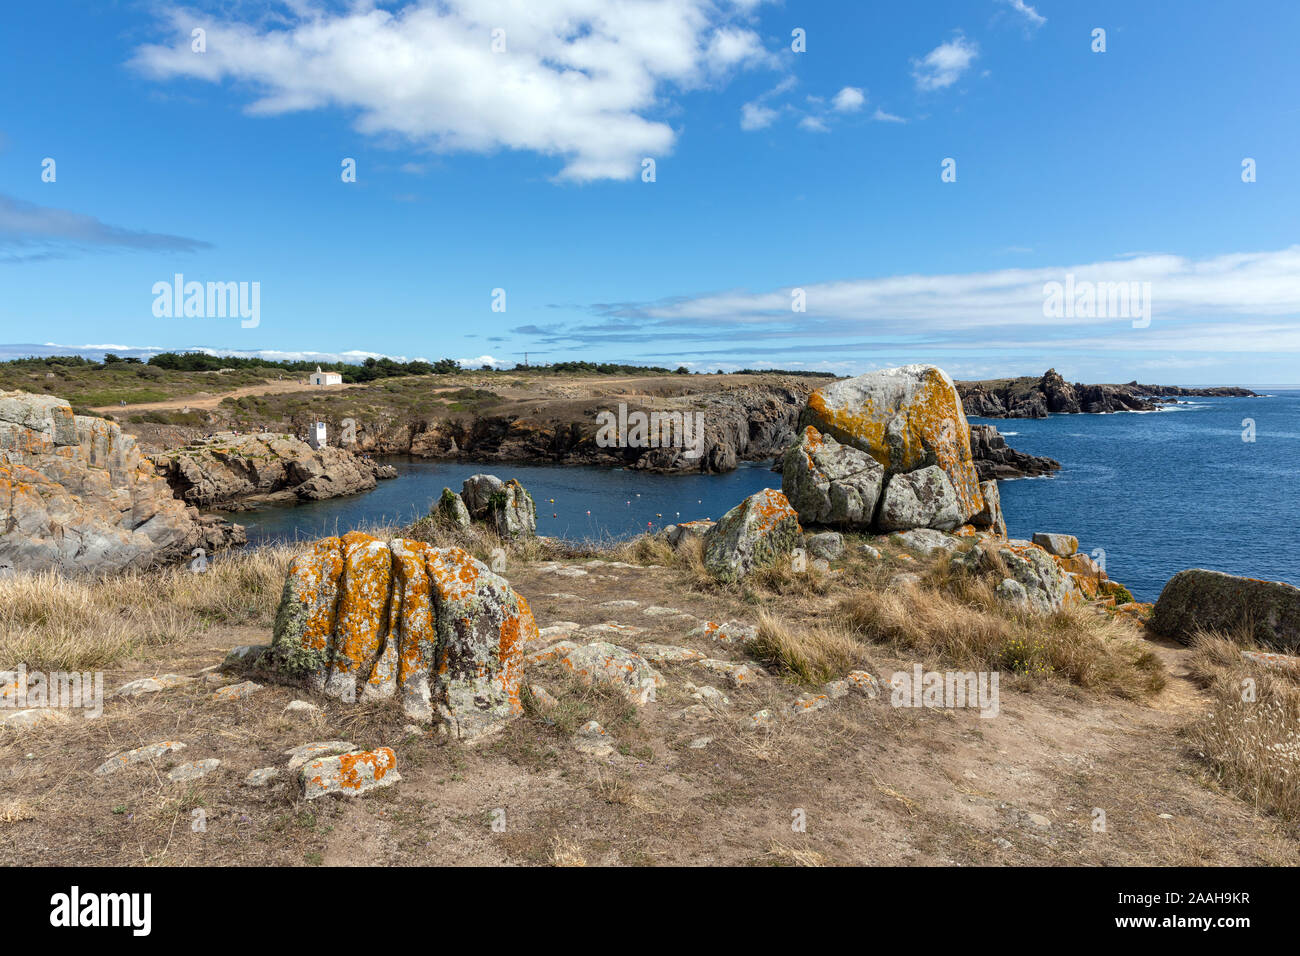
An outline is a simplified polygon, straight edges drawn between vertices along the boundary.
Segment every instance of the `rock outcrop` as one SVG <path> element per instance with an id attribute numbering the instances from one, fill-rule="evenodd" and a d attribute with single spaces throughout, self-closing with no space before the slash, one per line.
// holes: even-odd
<path id="1" fill-rule="evenodd" d="M 1236 576 L 1204 569 L 1189 569 L 1177 573 L 1166 584 L 1157 600 L 1149 626 L 1155 633 L 1189 644 L 1197 630 L 1216 631 L 1228 636 L 1245 630 L 1262 646 L 1286 653 L 1300 652 L 1300 589 L 1289 584 Z"/>
<path id="2" fill-rule="evenodd" d="M 799 421 L 869 454 L 883 466 L 888 477 L 884 495 L 888 500 L 890 483 L 898 476 L 934 466 L 942 471 L 953 492 L 959 525 L 983 508 L 978 475 L 971 453 L 969 427 L 954 383 L 943 370 L 931 365 L 911 365 L 874 372 L 835 382 L 813 391 Z M 946 524 L 950 520 L 946 511 L 939 520 Z"/>
<path id="3" fill-rule="evenodd" d="M 487 474 L 476 474 L 465 480 L 460 497 L 471 519 L 486 522 L 503 538 L 513 539 L 532 536 L 536 534 L 536 506 L 533 497 L 516 479 L 502 480 L 496 476 Z"/>
<path id="4" fill-rule="evenodd" d="M 331 447 L 312 448 L 308 443 L 287 435 L 270 433 L 242 434 L 224 432 L 151 457 L 159 475 L 165 478 L 177 497 L 195 506 L 240 509 L 271 501 L 320 500 L 372 490 L 380 478 L 395 477 L 396 471 L 390 466 L 371 461 L 343 448 Z"/>
<path id="5" fill-rule="evenodd" d="M 1061 463 L 1046 456 L 1035 456 L 1020 452 L 1008 445 L 1003 435 L 992 425 L 971 425 L 970 430 L 971 451 L 981 485 L 986 481 L 1050 475 L 1060 469 Z"/>
<path id="6" fill-rule="evenodd" d="M 74 415 L 68 402 L 56 397 L 18 392 L 0 392 L 0 569 L 25 570 L 101 571 L 169 562 L 188 557 L 195 547 L 212 551 L 245 541 L 243 529 L 217 518 L 200 516 L 197 510 L 176 499 L 139 452 L 135 439 L 122 433 L 118 425 L 101 418 Z"/>
<path id="7" fill-rule="evenodd" d="M 500 577 L 459 547 L 439 549 L 411 539 L 380 540 L 358 531 L 318 541 L 293 559 L 277 614 L 272 645 L 232 656 L 230 666 L 300 684 L 345 701 L 396 696 L 411 718 L 437 721 L 442 730 L 455 738 L 471 740 L 496 730 L 522 710 L 519 695 L 525 642 L 537 639 L 539 630 L 527 602 Z"/>
<path id="8" fill-rule="evenodd" d="M 783 494 L 772 489 L 765 489 L 751 496 L 727 512 L 704 536 L 704 564 L 713 575 L 722 581 L 736 581 L 758 568 L 768 567 L 794 551 L 802 533 L 797 513 Z"/>
<path id="9" fill-rule="evenodd" d="M 944 470 L 935 464 L 911 472 L 892 476 L 885 490 L 878 521 L 879 528 L 884 531 L 931 528 L 949 532 L 964 523 L 971 514 L 960 504 L 956 491 Z M 983 510 L 983 501 L 981 496 L 979 509 Z"/>
<path id="10" fill-rule="evenodd" d="M 1044 418 L 1051 414 L 1108 413 L 1123 411 L 1152 411 L 1180 397 L 1250 397 L 1256 394 L 1248 389 L 1232 387 L 1188 388 L 1173 386 L 1142 385 L 1135 381 L 1120 385 L 1102 385 L 1070 384 L 1052 368 L 1041 376 L 956 383 L 967 415 L 992 418 Z"/>
<path id="11" fill-rule="evenodd" d="M 869 528 L 873 520 L 885 480 L 884 468 L 875 458 L 854 446 L 840 443 L 809 425 L 804 428 L 797 443 L 786 451 L 782 465 L 782 491 L 805 523 Z"/>

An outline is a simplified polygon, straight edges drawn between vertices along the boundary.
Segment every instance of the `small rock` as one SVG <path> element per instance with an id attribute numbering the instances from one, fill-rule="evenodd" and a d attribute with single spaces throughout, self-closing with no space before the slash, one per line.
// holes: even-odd
<path id="1" fill-rule="evenodd" d="M 709 720 L 713 718 L 714 714 L 711 708 L 704 704 L 695 704 L 685 708 L 675 715 L 680 719 L 701 721 L 699 720 Z"/>
<path id="2" fill-rule="evenodd" d="M 284 751 L 285 756 L 290 757 L 287 769 L 291 772 L 298 769 L 309 761 L 317 758 L 344 753 L 355 749 L 355 744 L 347 741 L 334 740 L 309 743 Z"/>
<path id="3" fill-rule="evenodd" d="M 1040 814 L 1030 813 L 1028 817 L 1029 822 L 1035 826 L 1041 828 L 1050 828 L 1051 822 L 1049 818 Z"/>
<path id="4" fill-rule="evenodd" d="M 317 705 L 307 701 L 299 700 L 294 700 L 287 705 L 282 712 L 284 716 L 300 719 L 311 719 L 321 713 L 321 708 Z"/>
<path id="5" fill-rule="evenodd" d="M 876 548 L 865 543 L 860 545 L 860 552 L 870 560 L 877 561 L 882 559 L 882 553 Z"/>
<path id="6" fill-rule="evenodd" d="M 825 532 L 807 536 L 806 545 L 809 553 L 818 558 L 833 560 L 841 555 L 844 550 L 844 542 L 842 534 L 835 532 Z"/>
<path id="7" fill-rule="evenodd" d="M 708 736 L 702 736 L 692 739 L 688 745 L 690 749 L 695 749 L 697 750 L 706 748 L 713 740 L 713 738 Z"/>
<path id="8" fill-rule="evenodd" d="M 558 705 L 558 701 L 556 697 L 539 684 L 534 683 L 529 685 L 530 692 L 534 700 L 542 710 L 548 710 Z"/>
<path id="9" fill-rule="evenodd" d="M 876 699 L 879 694 L 879 684 L 875 676 L 868 671 L 851 671 L 845 678 L 851 688 L 871 699 Z"/>
<path id="10" fill-rule="evenodd" d="M 1161 819 L 1174 819 L 1173 815 L 1168 813 L 1161 813 L 1157 815 Z"/>
<path id="11" fill-rule="evenodd" d="M 614 748 L 602 726 L 596 721 L 592 720 L 583 725 L 576 733 L 574 744 L 574 749 L 580 753 L 590 756 L 599 757 L 609 756 L 613 753 Z"/>
<path id="12" fill-rule="evenodd" d="M 1013 844 L 1009 841 L 1002 837 L 998 837 L 994 839 L 995 845 L 1004 850 L 1009 850 L 1013 848 Z"/>
<path id="13" fill-rule="evenodd" d="M 639 601 L 627 599 L 628 600 L 611 600 L 600 603 L 594 606 L 603 609 L 620 610 L 636 608 L 640 606 Z"/>
<path id="14" fill-rule="evenodd" d="M 639 655 L 652 663 L 669 663 L 697 661 L 704 659 L 705 654 L 690 648 L 674 645 L 644 643 L 637 645 L 636 651 Z"/>
<path id="15" fill-rule="evenodd" d="M 847 696 L 849 692 L 849 682 L 846 679 L 842 680 L 834 680 L 824 685 L 823 690 L 830 699 L 838 699 Z"/>
<path id="16" fill-rule="evenodd" d="M 765 708 L 758 711 L 753 714 L 747 719 L 746 724 L 750 729 L 763 729 L 770 728 L 774 723 L 774 717 L 771 711 Z"/>
<path id="17" fill-rule="evenodd" d="M 175 753 L 185 749 L 186 745 L 182 742 L 174 741 L 163 741 L 124 752 L 111 757 L 97 768 L 94 773 L 98 775 L 104 775 L 113 773 L 127 766 L 160 758 L 170 753 Z"/>
<path id="18" fill-rule="evenodd" d="M 692 694 L 693 698 L 700 701 L 704 704 L 717 707 L 725 707 L 730 705 L 730 700 L 721 691 L 714 687 L 710 686 L 703 686 L 696 689 Z"/>
<path id="19" fill-rule="evenodd" d="M 305 799 L 310 800 L 330 794 L 356 795 L 395 784 L 402 779 L 396 770 L 395 751 L 385 746 L 372 751 L 356 751 L 310 760 L 299 769 L 299 779 Z"/>
<path id="20" fill-rule="evenodd" d="M 65 711 L 55 708 L 31 708 L 13 712 L 0 717 L 0 726 L 12 730 L 32 730 L 49 724 L 66 723 L 71 719 Z"/>
<path id="21" fill-rule="evenodd" d="M 261 787 L 267 785 L 280 775 L 280 768 L 272 767 L 265 767 L 252 770 L 247 776 L 245 780 L 245 785 L 255 787 Z"/>
<path id="22" fill-rule="evenodd" d="M 229 701 L 243 698 L 261 690 L 263 685 L 250 681 L 244 681 L 221 688 L 212 695 L 212 699 L 222 701 Z"/>
<path id="23" fill-rule="evenodd" d="M 826 707 L 830 702 L 830 698 L 824 694 L 806 694 L 793 701 L 789 708 L 791 713 L 797 715 L 806 714 Z"/>
<path id="24" fill-rule="evenodd" d="M 757 628 L 739 621 L 732 620 L 720 624 L 712 621 L 706 621 L 690 631 L 687 636 L 696 636 L 705 637 L 725 645 L 742 645 L 757 638 Z"/>
<path id="25" fill-rule="evenodd" d="M 200 778 L 217 769 L 220 765 L 220 760 L 213 758 L 208 758 L 201 761 L 182 763 L 167 773 L 168 780 L 174 782 L 184 782 Z"/>
<path id="26" fill-rule="evenodd" d="M 146 694 L 153 693 L 187 682 L 191 679 L 177 674 L 167 674 L 152 678 L 143 678 L 131 681 L 111 692 L 108 696 L 112 698 L 132 698 Z"/>
<path id="27" fill-rule="evenodd" d="M 919 587 L 921 579 L 919 574 L 907 572 L 896 574 L 890 578 L 887 587 L 891 590 L 902 590 L 911 587 Z"/>
<path id="28" fill-rule="evenodd" d="M 655 617 L 689 616 L 684 612 L 673 608 L 658 606 L 650 606 L 643 609 L 642 612 L 645 616 Z"/>

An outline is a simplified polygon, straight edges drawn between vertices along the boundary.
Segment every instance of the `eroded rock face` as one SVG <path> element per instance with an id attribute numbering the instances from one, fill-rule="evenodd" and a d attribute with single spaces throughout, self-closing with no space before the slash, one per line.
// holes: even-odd
<path id="1" fill-rule="evenodd" d="M 959 500 L 957 493 L 944 470 L 937 466 L 929 466 L 906 474 L 894 475 L 886 487 L 878 521 L 880 529 L 887 531 L 920 528 L 929 528 L 950 531 L 964 523 L 969 516 L 964 513 L 965 507 Z"/>
<path id="2" fill-rule="evenodd" d="M 709 571 L 720 580 L 735 581 L 757 568 L 770 566 L 782 557 L 790 554 L 796 546 L 802 532 L 796 511 L 782 493 L 771 489 L 765 489 L 751 496 L 729 511 L 705 535 L 704 562 Z"/>
<path id="3" fill-rule="evenodd" d="M 525 642 L 538 638 L 536 622 L 525 599 L 512 590 L 507 582 L 460 548 L 439 549 L 417 541 L 397 539 L 387 542 L 359 532 L 317 541 L 293 560 L 276 619 L 272 647 L 246 663 L 344 700 L 397 695 L 407 713 L 416 719 L 437 720 L 447 733 L 461 739 L 473 739 L 495 730 L 521 710 L 519 691 Z"/>
<path id="4" fill-rule="evenodd" d="M 838 381 L 812 392 L 800 422 L 872 455 L 891 477 L 934 466 L 943 471 L 952 489 L 957 509 L 956 527 L 983 508 L 977 472 L 971 455 L 969 427 L 954 383 L 944 371 L 931 365 L 908 365 Z"/>
<path id="5" fill-rule="evenodd" d="M 139 452 L 134 436 L 123 434 L 117 424 L 100 418 L 74 415 L 68 402 L 56 397 L 18 392 L 0 392 L 0 569 L 86 571 L 110 570 L 180 560 L 198 546 L 210 550 L 244 541 L 243 529 L 217 519 L 200 517 L 197 510 L 176 499 Z"/>
<path id="6" fill-rule="evenodd" d="M 986 528 L 1004 539 L 1007 535 L 1007 529 L 1000 502 L 1000 494 L 997 482 L 993 480 L 981 482 L 981 493 L 984 500 L 984 507 L 977 513 L 971 517 L 971 524 L 977 528 Z"/>
<path id="7" fill-rule="evenodd" d="M 782 491 L 805 523 L 862 528 L 870 528 L 884 483 L 885 469 L 873 456 L 851 445 L 842 444 L 810 425 L 804 428 L 798 443 L 786 451 L 782 465 Z"/>
<path id="8" fill-rule="evenodd" d="M 1198 629 L 1214 630 L 1227 634 L 1248 628 L 1257 644 L 1287 653 L 1300 652 L 1300 588 L 1284 583 L 1236 576 L 1203 569 L 1189 569 L 1177 573 L 1167 582 L 1156 603 L 1150 623 L 1152 631 L 1187 644 Z"/>
<path id="9" fill-rule="evenodd" d="M 288 435 L 272 433 L 238 435 L 225 431 L 153 457 L 154 466 L 182 500 L 200 507 L 226 507 L 247 504 L 247 499 L 280 500 L 320 500 L 372 490 L 380 478 L 395 477 L 395 470 L 360 457 L 347 449 L 329 446 L 316 448 Z"/>

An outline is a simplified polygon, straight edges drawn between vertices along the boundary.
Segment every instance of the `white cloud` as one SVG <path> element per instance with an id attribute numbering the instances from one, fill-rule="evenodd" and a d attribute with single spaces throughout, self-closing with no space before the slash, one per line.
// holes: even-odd
<path id="1" fill-rule="evenodd" d="M 1030 24 L 1036 27 L 1046 23 L 1046 18 L 1039 14 L 1034 7 L 1029 5 L 1022 0 L 1002 0 L 1007 4 L 1020 13 L 1024 15 Z"/>
<path id="2" fill-rule="evenodd" d="M 952 40 L 937 47 L 920 60 L 912 60 L 913 74 L 918 90 L 931 91 L 947 88 L 957 81 L 978 55 L 978 45 L 959 35 Z"/>
<path id="3" fill-rule="evenodd" d="M 908 122 L 904 118 L 887 112 L 878 107 L 873 114 L 872 119 L 876 121 L 895 123 L 904 123 Z"/>
<path id="4" fill-rule="evenodd" d="M 243 22 L 168 8 L 170 42 L 139 47 L 132 63 L 154 77 L 236 81 L 256 91 L 248 112 L 259 116 L 336 107 L 356 114 L 355 126 L 363 134 L 398 137 L 433 152 L 486 152 L 504 148 L 562 157 L 561 179 L 582 180 L 633 178 L 643 156 L 665 156 L 673 147 L 677 133 L 666 123 L 648 117 L 672 90 L 696 89 L 720 82 L 736 70 L 776 64 L 746 22 L 759 0 L 504 0 L 420 0 L 392 12 L 361 2 L 343 11 L 294 2 L 284 19 Z M 197 23 L 207 30 L 207 52 L 191 53 L 190 31 Z M 504 30 L 505 52 L 494 54 L 492 30 Z"/>
<path id="5" fill-rule="evenodd" d="M 746 131 L 754 131 L 768 127 L 774 122 L 778 115 L 777 111 L 755 102 L 742 105 L 740 124 L 741 128 Z"/>
<path id="6" fill-rule="evenodd" d="M 509 365 L 514 363 L 499 360 L 492 356 L 486 354 L 475 358 L 462 358 L 457 360 L 463 367 L 477 369 L 484 365 L 487 365 L 495 368 L 500 365 Z"/>
<path id="7" fill-rule="evenodd" d="M 829 132 L 829 128 L 822 118 L 814 116 L 806 116 L 800 120 L 798 126 L 806 131 L 822 133 Z"/>
<path id="8" fill-rule="evenodd" d="M 866 97 L 862 89 L 846 86 L 838 92 L 832 101 L 833 108 L 839 112 L 852 112 L 861 109 L 866 101 Z"/>

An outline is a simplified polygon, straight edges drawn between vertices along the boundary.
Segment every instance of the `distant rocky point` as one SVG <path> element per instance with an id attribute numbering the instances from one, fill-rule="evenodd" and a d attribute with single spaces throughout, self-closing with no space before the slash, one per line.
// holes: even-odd
<path id="1" fill-rule="evenodd" d="M 1233 387 L 1187 388 L 1175 386 L 1142 385 L 1136 382 L 1116 385 L 1069 384 L 1053 369 L 1049 369 L 1041 378 L 1027 377 L 977 381 L 956 382 L 966 415 L 988 418 L 1046 418 L 1050 414 L 1105 413 L 1128 411 L 1153 411 L 1182 397 L 1253 397 L 1257 394 L 1248 389 Z"/>

